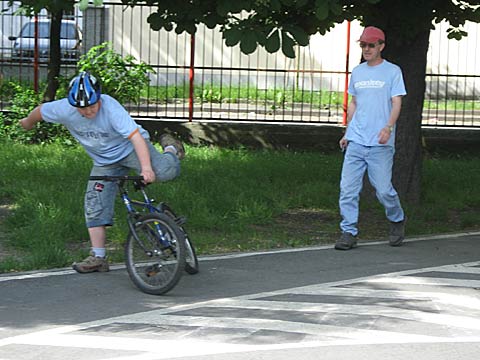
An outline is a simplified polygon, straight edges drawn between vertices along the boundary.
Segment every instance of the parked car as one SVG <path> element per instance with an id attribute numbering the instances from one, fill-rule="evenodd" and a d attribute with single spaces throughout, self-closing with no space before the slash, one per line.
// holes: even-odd
<path id="1" fill-rule="evenodd" d="M 81 53 L 82 45 L 82 33 L 74 20 L 62 20 L 60 38 L 61 61 L 76 61 Z M 35 23 L 32 19 L 23 26 L 18 36 L 10 36 L 9 39 L 14 42 L 12 48 L 11 56 L 12 60 L 23 61 L 33 61 L 34 57 L 35 43 Z M 38 57 L 40 61 L 45 61 L 49 59 L 50 39 L 50 19 L 42 19 L 38 21 Z"/>
<path id="2" fill-rule="evenodd" d="M 3 34 L 1 30 L 0 31 L 0 59 L 9 59 L 11 56 L 11 43 L 8 38 L 4 35 Z"/>

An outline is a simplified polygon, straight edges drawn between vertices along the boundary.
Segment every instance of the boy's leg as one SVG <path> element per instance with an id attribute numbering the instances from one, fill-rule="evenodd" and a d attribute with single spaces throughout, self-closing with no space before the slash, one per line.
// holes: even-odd
<path id="1" fill-rule="evenodd" d="M 185 150 L 183 145 L 180 140 L 176 139 L 176 138 L 169 134 L 163 134 L 162 136 L 161 134 L 159 141 L 161 145 L 165 152 L 169 152 L 170 151 L 177 155 L 177 156 L 181 161 L 185 156 Z"/>
<path id="2" fill-rule="evenodd" d="M 106 230 L 105 226 L 94 227 L 88 228 L 90 238 L 91 246 L 91 251 L 89 256 L 80 262 L 76 262 L 72 264 L 73 269 L 80 273 L 103 272 L 109 271 L 109 265 L 105 255 Z"/>
<path id="3" fill-rule="evenodd" d="M 88 229 L 91 245 L 91 252 L 89 256 L 81 262 L 73 263 L 73 268 L 80 273 L 87 273 L 97 271 L 109 271 L 108 263 L 105 257 L 106 229 L 106 225 L 113 225 L 113 219 L 115 199 L 117 192 L 117 185 L 113 182 L 97 180 L 88 181 L 85 196 L 85 202 L 84 207 L 86 224 Z M 95 165 L 91 171 L 91 176 L 108 176 L 123 175 L 127 174 L 128 169 L 115 164 L 108 166 L 100 167 Z"/>
<path id="4" fill-rule="evenodd" d="M 104 226 L 99 226 L 97 227 L 92 227 L 88 228 L 88 231 L 92 248 L 105 249 L 106 237 L 106 227 Z M 96 254 L 96 256 L 101 256 L 97 254 Z"/>
<path id="5" fill-rule="evenodd" d="M 162 153 L 146 139 L 146 141 L 149 149 L 151 162 L 157 180 L 162 181 L 168 181 L 177 177 L 180 172 L 180 162 L 179 157 L 172 152 L 166 151 Z M 121 165 L 127 168 L 133 169 L 140 174 L 141 168 L 136 154 L 134 150 L 131 154 L 119 162 Z"/>

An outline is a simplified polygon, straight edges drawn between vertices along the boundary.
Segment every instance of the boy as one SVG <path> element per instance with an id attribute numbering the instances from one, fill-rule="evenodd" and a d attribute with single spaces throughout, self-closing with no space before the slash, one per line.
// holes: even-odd
<path id="1" fill-rule="evenodd" d="M 134 121 L 120 103 L 110 96 L 101 93 L 100 82 L 87 72 L 82 72 L 70 82 L 67 98 L 39 105 L 25 118 L 19 121 L 24 130 L 30 130 L 40 121 L 44 121 L 63 124 L 84 148 L 93 161 L 91 176 L 108 176 L 127 175 L 131 169 L 142 175 L 147 184 L 156 180 L 165 181 L 171 180 L 178 176 L 180 171 L 180 160 L 184 158 L 186 152 L 181 142 L 166 133 L 159 138 L 165 152 L 161 153 L 149 142 L 149 133 Z M 106 237 L 106 227 L 112 225 L 116 190 L 116 184 L 109 182 L 89 181 L 86 188 L 84 207 L 85 217 L 91 244 L 91 253 L 86 259 L 71 266 L 79 273 L 104 272 L 109 270 L 105 247 Z"/>

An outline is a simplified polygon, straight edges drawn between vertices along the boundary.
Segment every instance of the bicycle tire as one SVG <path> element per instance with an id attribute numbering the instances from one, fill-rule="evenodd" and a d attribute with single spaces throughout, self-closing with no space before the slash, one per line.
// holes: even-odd
<path id="1" fill-rule="evenodd" d="M 167 215 L 159 213 L 153 213 L 142 216 L 136 221 L 128 235 L 125 247 L 125 259 L 127 271 L 131 280 L 137 288 L 146 293 L 156 295 L 161 295 L 166 293 L 172 289 L 178 283 L 185 268 L 185 262 L 186 248 L 184 235 L 177 224 Z M 158 225 L 164 233 L 165 238 L 171 243 L 171 247 L 163 249 L 159 239 L 159 234 L 157 230 Z M 136 236 L 132 233 L 135 232 Z"/>
<path id="2" fill-rule="evenodd" d="M 190 238 L 185 228 L 179 225 L 179 228 L 183 231 L 185 239 L 186 251 L 186 257 L 185 270 L 188 274 L 193 275 L 199 273 L 199 265 L 198 260 L 194 246 L 190 239 Z M 167 215 L 175 221 L 177 217 L 173 210 L 167 205 L 167 204 L 163 203 L 159 205 L 159 210 L 163 213 Z"/>

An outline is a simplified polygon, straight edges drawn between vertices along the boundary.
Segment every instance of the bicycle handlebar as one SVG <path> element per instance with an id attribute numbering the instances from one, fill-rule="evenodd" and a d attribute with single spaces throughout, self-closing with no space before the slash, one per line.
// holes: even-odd
<path id="1" fill-rule="evenodd" d="M 127 175 L 115 176 L 111 176 L 107 175 L 105 176 L 91 176 L 90 175 L 89 180 L 94 180 L 113 181 L 123 180 L 130 181 L 142 181 L 144 180 L 143 176 L 131 176 Z"/>

